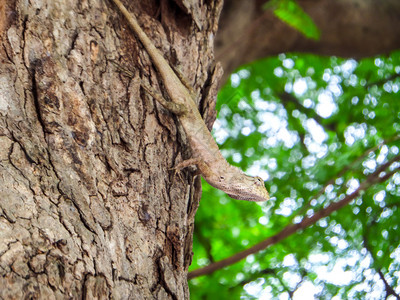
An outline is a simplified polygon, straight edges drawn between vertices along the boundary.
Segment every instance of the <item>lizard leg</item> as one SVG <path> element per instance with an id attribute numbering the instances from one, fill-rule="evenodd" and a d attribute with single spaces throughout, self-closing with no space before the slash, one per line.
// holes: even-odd
<path id="1" fill-rule="evenodd" d="M 175 73 L 178 77 L 182 83 L 190 93 L 193 97 L 193 99 L 197 98 L 197 96 L 193 88 L 187 80 L 185 76 L 182 74 L 178 68 L 172 65 L 171 66 Z"/>
<path id="2" fill-rule="evenodd" d="M 134 78 L 135 73 L 129 70 L 118 63 L 114 60 L 109 60 L 116 68 L 130 78 Z"/>
<path id="3" fill-rule="evenodd" d="M 195 165 L 197 166 L 198 165 L 202 163 L 202 160 L 199 158 L 191 158 L 186 160 L 185 160 L 179 163 L 173 168 L 171 169 L 177 170 L 179 170 L 178 171 L 190 166 Z"/>
<path id="4" fill-rule="evenodd" d="M 190 166 L 196 165 L 196 166 L 201 163 L 201 160 L 198 158 L 190 158 L 179 163 L 174 167 L 169 170 L 174 170 L 174 177 L 178 176 L 181 181 L 183 182 L 183 179 L 180 172 L 183 169 Z M 199 175 L 200 173 L 198 168 L 195 175 Z"/>
<path id="5" fill-rule="evenodd" d="M 201 174 L 207 177 L 212 175 L 213 173 L 212 169 L 205 163 L 203 159 L 199 158 L 190 158 L 179 163 L 173 168 L 172 169 L 176 172 L 182 170 L 182 169 L 190 166 L 195 165 L 198 167 L 196 174 L 197 175 Z"/>
<path id="6" fill-rule="evenodd" d="M 179 116 L 180 115 L 182 115 L 186 113 L 186 109 L 184 105 L 165 100 L 163 96 L 154 89 L 148 85 L 143 82 L 141 82 L 141 84 L 145 91 L 149 94 L 158 102 L 164 107 L 168 110 Z"/>

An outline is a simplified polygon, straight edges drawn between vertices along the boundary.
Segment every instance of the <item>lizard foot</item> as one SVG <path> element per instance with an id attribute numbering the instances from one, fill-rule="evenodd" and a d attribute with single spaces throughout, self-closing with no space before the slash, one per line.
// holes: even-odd
<path id="1" fill-rule="evenodd" d="M 174 170 L 174 177 L 177 176 L 184 182 L 184 181 L 181 174 L 181 170 L 188 167 L 197 165 L 198 164 L 202 161 L 201 160 L 197 158 L 190 158 L 179 163 L 174 167 L 168 170 Z M 196 176 L 200 174 L 201 174 L 199 169 L 197 168 L 194 175 Z"/>

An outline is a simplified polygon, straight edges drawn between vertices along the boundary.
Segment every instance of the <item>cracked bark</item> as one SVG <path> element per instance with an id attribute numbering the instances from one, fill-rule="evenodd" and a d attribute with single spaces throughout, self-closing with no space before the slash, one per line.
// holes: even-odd
<path id="1" fill-rule="evenodd" d="M 163 88 L 147 54 L 108 1 L 8 1 L 0 0 L 0 295 L 0 299 L 63 299 L 67 298 L 102 299 L 189 299 L 186 275 L 192 256 L 191 249 L 194 217 L 198 204 L 201 186 L 189 171 L 184 172 L 181 179 L 175 178 L 169 170 L 178 161 L 190 155 L 175 118 L 152 100 L 140 87 L 140 80 L 148 81 L 162 92 Z M 196 12 L 171 2 L 156 8 L 154 1 L 137 1 L 130 6 L 153 41 L 188 79 L 203 100 L 208 103 L 204 95 L 215 97 L 216 90 L 209 87 L 214 67 L 212 44 L 221 3 L 215 0 L 196 8 Z M 134 71 L 133 79 L 121 73 L 112 62 Z"/>

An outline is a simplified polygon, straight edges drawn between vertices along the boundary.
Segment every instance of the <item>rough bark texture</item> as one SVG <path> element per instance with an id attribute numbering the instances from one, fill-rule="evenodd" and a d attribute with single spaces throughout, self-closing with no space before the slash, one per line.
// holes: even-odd
<path id="1" fill-rule="evenodd" d="M 321 31 L 321 37 L 319 41 L 307 39 L 297 31 L 275 17 L 272 10 L 265 11 L 262 6 L 267 0 L 225 0 L 220 21 L 220 26 L 216 41 L 216 58 L 221 62 L 227 76 L 241 65 L 262 58 L 286 52 L 304 52 L 322 55 L 333 55 L 337 56 L 359 58 L 388 53 L 393 50 L 400 48 L 399 30 L 400 26 L 400 1 L 396 0 L 297 0 L 298 4 L 309 14 Z"/>
<path id="2" fill-rule="evenodd" d="M 148 56 L 111 3 L 103 0 L 73 1 L 56 0 L 10 1 L 0 0 L 0 7 L 0 242 L 0 299 L 109 299 L 189 299 L 186 275 L 192 257 L 191 248 L 194 216 L 200 196 L 200 185 L 187 170 L 179 179 L 170 168 L 190 154 L 175 118 L 140 89 L 140 79 L 163 91 Z M 190 81 L 201 96 L 212 90 L 207 85 L 213 74 L 213 38 L 220 9 L 219 0 L 191 7 L 189 1 L 163 2 L 161 7 L 150 1 L 131 1 L 127 7 L 136 14 L 153 41 Z M 134 71 L 134 76 L 127 76 L 114 63 Z"/>

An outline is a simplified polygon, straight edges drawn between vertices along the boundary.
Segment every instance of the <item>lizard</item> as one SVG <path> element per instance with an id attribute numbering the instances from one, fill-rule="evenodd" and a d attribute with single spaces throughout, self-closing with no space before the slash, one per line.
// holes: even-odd
<path id="1" fill-rule="evenodd" d="M 120 0 L 111 0 L 126 19 L 129 26 L 146 50 L 153 64 L 160 75 L 167 93 L 171 101 L 167 101 L 159 94 L 155 94 L 153 90 L 143 87 L 151 96 L 168 110 L 175 114 L 187 136 L 192 153 L 192 157 L 177 164 L 174 168 L 179 170 L 192 165 L 196 165 L 200 173 L 206 181 L 212 186 L 224 192 L 233 199 L 252 201 L 268 201 L 270 197 L 262 179 L 258 176 L 254 177 L 245 174 L 242 170 L 237 167 L 230 165 L 221 153 L 217 144 L 203 120 L 195 102 L 196 96 L 192 89 L 187 86 L 187 82 L 177 75 L 173 69 L 140 26 L 135 16 L 129 12 Z"/>

